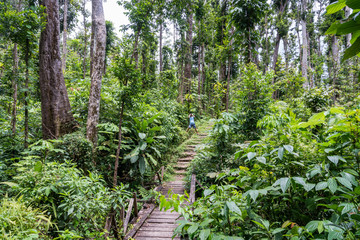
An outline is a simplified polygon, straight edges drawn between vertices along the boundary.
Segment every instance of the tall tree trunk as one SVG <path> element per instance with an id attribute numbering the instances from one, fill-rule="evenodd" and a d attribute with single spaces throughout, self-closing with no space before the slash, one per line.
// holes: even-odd
<path id="1" fill-rule="evenodd" d="M 227 82 L 226 99 L 226 112 L 228 112 L 229 108 L 229 104 L 230 88 L 231 71 L 232 61 L 232 52 L 230 49 L 230 52 L 228 62 L 228 67 Z"/>
<path id="2" fill-rule="evenodd" d="M 118 145 L 116 153 L 115 163 L 114 168 L 113 185 L 115 188 L 117 185 L 117 180 L 118 172 L 119 160 L 122 143 L 122 130 L 123 116 L 125 104 L 125 102 L 123 99 L 122 101 L 120 113 L 119 122 L 119 130 L 118 141 Z"/>
<path id="3" fill-rule="evenodd" d="M 92 0 L 92 24 L 94 25 L 92 34 L 94 37 L 94 48 L 93 50 L 91 82 L 89 101 L 88 113 L 87 126 L 87 138 L 92 142 L 95 147 L 97 146 L 97 126 L 99 119 L 100 108 L 101 90 L 102 77 L 104 68 L 105 58 L 106 36 L 106 30 L 104 13 L 103 8 L 102 0 Z"/>
<path id="4" fill-rule="evenodd" d="M 64 12 L 63 29 L 63 44 L 62 67 L 63 72 L 65 72 L 66 66 L 67 47 L 67 24 L 68 6 L 68 0 L 64 0 Z"/>
<path id="5" fill-rule="evenodd" d="M 288 41 L 287 36 L 284 36 L 283 39 L 284 46 L 285 62 L 285 68 L 286 72 L 288 72 L 289 64 L 289 60 L 288 45 Z"/>
<path id="6" fill-rule="evenodd" d="M 297 13 L 296 25 L 295 29 L 296 29 L 298 44 L 299 50 L 299 56 L 300 66 L 302 66 L 302 47 L 300 33 L 300 27 L 301 19 L 299 9 Z"/>
<path id="7" fill-rule="evenodd" d="M 354 60 L 352 59 L 347 60 L 348 63 L 347 66 L 349 74 L 349 78 L 351 79 L 354 80 L 354 72 L 353 68 L 354 64 Z M 351 45 L 351 42 L 352 34 L 347 34 L 346 37 L 346 46 L 348 49 Z M 352 13 L 352 9 L 351 9 L 348 7 L 346 7 L 345 10 L 345 18 L 348 18 Z M 352 83 L 354 86 L 355 82 L 353 80 Z"/>
<path id="8" fill-rule="evenodd" d="M 201 86 L 202 74 L 201 65 L 202 61 L 201 59 L 202 57 L 201 46 L 199 46 L 198 55 L 198 93 L 199 99 L 200 101 Z"/>
<path id="9" fill-rule="evenodd" d="M 350 47 L 351 45 L 351 41 L 350 43 L 352 36 L 352 34 L 347 34 L 346 37 L 346 47 Z M 345 8 L 345 18 L 348 18 L 352 13 L 352 9 L 347 6 Z"/>
<path id="10" fill-rule="evenodd" d="M 191 12 L 190 12 L 187 19 L 188 25 L 188 30 L 186 35 L 187 49 L 185 56 L 185 61 L 184 84 L 184 94 L 190 94 L 191 92 L 191 86 L 192 66 L 192 42 L 193 36 L 192 38 L 193 30 L 193 13 L 191 7 L 189 8 Z"/>
<path id="11" fill-rule="evenodd" d="M 131 59 L 134 59 L 135 61 L 136 66 L 135 66 L 137 70 L 138 68 L 138 60 L 139 62 L 138 57 L 139 59 L 138 54 L 139 56 L 138 51 L 138 46 L 140 31 L 139 29 L 136 33 L 133 52 Z"/>
<path id="12" fill-rule="evenodd" d="M 41 34 L 40 40 L 39 53 L 40 57 L 39 62 L 39 77 L 41 96 L 42 127 L 43 137 L 45 139 L 57 138 L 67 133 L 74 131 L 77 124 L 74 119 L 72 114 L 61 66 L 60 43 L 59 5 L 58 0 L 42 0 L 41 3 L 46 9 L 46 26 Z"/>
<path id="13" fill-rule="evenodd" d="M 28 100 L 29 82 L 29 61 L 30 55 L 29 57 L 30 52 L 30 48 L 29 39 L 26 39 L 25 59 L 26 68 L 25 71 L 25 93 L 24 91 L 25 98 L 24 102 L 25 110 L 24 129 L 25 127 L 24 136 L 24 147 L 27 148 L 28 148 L 28 140 L 29 126 L 28 122 L 29 118 L 28 109 Z"/>
<path id="14" fill-rule="evenodd" d="M 303 16 L 301 20 L 302 30 L 302 38 L 303 42 L 302 47 L 303 52 L 302 57 L 302 75 L 305 79 L 304 88 L 307 89 L 309 88 L 308 75 L 308 40 L 307 35 L 308 37 L 307 30 L 306 14 L 307 10 L 307 0 L 302 0 L 302 14 Z"/>
<path id="15" fill-rule="evenodd" d="M 265 58 L 265 60 L 264 73 L 268 71 L 269 59 L 269 52 L 268 35 L 268 16 L 266 13 L 265 18 L 265 55 L 266 53 Z"/>
<path id="16" fill-rule="evenodd" d="M 159 67 L 160 74 L 163 70 L 163 65 L 162 50 L 162 41 L 163 35 L 162 37 L 163 33 L 163 24 L 161 21 L 160 25 L 160 29 L 159 44 L 159 60 L 160 68 Z"/>
<path id="17" fill-rule="evenodd" d="M 84 44 L 83 61 L 83 79 L 85 79 L 86 75 L 87 68 L 86 67 L 87 49 L 87 40 L 88 42 L 87 34 L 87 30 L 88 28 L 86 24 L 86 1 L 88 0 L 83 0 L 83 12 L 84 10 L 83 16 L 84 34 Z"/>
<path id="18" fill-rule="evenodd" d="M 338 74 L 340 67 L 340 61 L 339 44 L 338 37 L 334 35 L 333 37 L 332 35 L 332 48 L 333 66 L 333 84 L 332 82 L 334 91 L 336 89 Z M 333 100 L 335 103 L 336 99 L 336 94 L 334 94 L 333 96 Z"/>
<path id="19" fill-rule="evenodd" d="M 13 95 L 12 114 L 11 123 L 12 133 L 15 137 L 16 131 L 17 111 L 17 107 L 18 87 L 17 83 L 18 79 L 18 71 L 19 59 L 18 54 L 17 45 L 15 42 L 13 50 L 13 59 L 14 63 L 13 68 L 13 76 L 12 81 Z"/>
<path id="20" fill-rule="evenodd" d="M 184 70 L 184 65 L 183 61 L 181 61 L 180 70 L 180 80 L 179 91 L 178 102 L 183 103 L 184 97 L 183 98 L 184 94 L 184 89 L 185 81 L 184 74 L 185 68 Z"/>
<path id="21" fill-rule="evenodd" d="M 277 33 L 275 43 L 275 47 L 274 51 L 273 60 L 272 67 L 273 65 L 273 70 L 276 71 L 276 69 L 278 57 L 279 50 L 281 38 L 279 31 L 277 31 Z M 275 78 L 274 78 L 272 83 L 274 84 Z"/>
<path id="22" fill-rule="evenodd" d="M 202 43 L 201 50 L 202 48 L 202 78 L 200 88 L 200 94 L 203 93 L 205 93 L 205 89 L 204 85 L 206 77 L 205 68 L 205 43 Z"/>

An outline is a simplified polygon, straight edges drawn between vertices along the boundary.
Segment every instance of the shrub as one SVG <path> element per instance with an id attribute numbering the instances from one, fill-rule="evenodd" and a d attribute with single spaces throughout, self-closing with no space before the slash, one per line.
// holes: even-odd
<path id="1" fill-rule="evenodd" d="M 0 238 L 3 239 L 13 240 L 20 239 L 50 239 L 47 235 L 48 229 L 53 225 L 49 217 L 45 215 L 45 213 L 38 209 L 28 206 L 22 201 L 22 197 L 15 199 L 10 199 L 6 197 L 0 201 Z"/>

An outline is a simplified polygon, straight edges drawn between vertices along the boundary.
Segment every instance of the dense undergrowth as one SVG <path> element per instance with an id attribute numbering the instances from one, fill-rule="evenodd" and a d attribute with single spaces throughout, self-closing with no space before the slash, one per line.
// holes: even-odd
<path id="1" fill-rule="evenodd" d="M 176 101 L 163 97 L 159 98 L 157 92 L 144 92 L 131 100 L 132 108 L 126 112 L 122 129 L 123 137 L 118 175 L 119 187 L 113 188 L 113 181 L 115 153 L 118 145 L 118 132 L 119 100 L 118 96 L 123 89 L 110 87 L 117 84 L 117 79 L 108 79 L 103 86 L 106 93 L 102 100 L 102 116 L 101 122 L 98 126 L 98 141 L 96 149 L 86 137 L 85 129 L 81 127 L 86 120 L 83 113 L 87 112 L 86 105 L 87 91 L 83 91 L 89 84 L 82 82 L 77 82 L 78 86 L 70 89 L 70 97 L 73 102 L 74 110 L 80 114 L 76 116 L 80 126 L 79 130 L 55 140 L 38 140 L 36 124 L 31 121 L 32 143 L 28 149 L 24 149 L 21 138 L 13 138 L 5 123 L 1 129 L 1 138 L 0 151 L 1 155 L 0 168 L 0 238 L 5 239 L 80 239 L 89 238 L 102 239 L 106 233 L 105 226 L 106 218 L 113 209 L 119 209 L 128 205 L 127 199 L 131 198 L 134 192 L 138 192 L 138 198 L 149 198 L 149 190 L 159 183 L 153 178 L 163 165 L 171 170 L 170 165 L 182 151 L 178 146 L 190 136 L 185 130 L 187 125 L 187 109 Z M 38 116 L 40 108 L 31 108 Z M 165 174 L 165 179 L 171 176 Z M 139 203 L 139 209 L 143 203 Z"/>
<path id="2" fill-rule="evenodd" d="M 177 230 L 190 239 L 327 239 L 360 239 L 360 216 L 359 211 L 360 189 L 359 183 L 360 165 L 360 101 L 359 97 L 343 105 L 331 106 L 331 94 L 324 88 L 295 94 L 294 98 L 272 101 L 269 96 L 253 101 L 262 94 L 261 90 L 252 96 L 253 106 L 258 103 L 260 107 L 248 108 L 248 98 L 240 100 L 236 108 L 240 111 L 229 113 L 223 113 L 214 125 L 206 143 L 199 147 L 197 156 L 192 163 L 189 174 L 195 173 L 198 180 L 207 188 L 197 190 L 197 201 L 192 205 L 180 205 L 186 198 L 175 195 L 168 201 L 161 197 L 160 206 L 166 209 L 173 207 L 183 215 L 185 220 L 180 221 Z M 249 125 L 246 116 L 252 117 L 257 115 L 256 124 Z M 250 74 L 254 79 L 265 80 L 266 76 Z M 264 85 L 264 92 L 269 91 L 270 81 L 268 87 Z"/>

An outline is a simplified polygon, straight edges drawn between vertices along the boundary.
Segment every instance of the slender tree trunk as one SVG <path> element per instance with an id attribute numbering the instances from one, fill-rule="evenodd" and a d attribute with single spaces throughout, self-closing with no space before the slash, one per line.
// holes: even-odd
<path id="1" fill-rule="evenodd" d="M 87 42 L 88 40 L 87 35 L 87 31 L 88 27 L 86 25 L 86 0 L 83 0 L 83 12 L 84 10 L 83 16 L 84 34 L 84 44 L 83 61 L 83 79 L 85 79 L 86 75 L 87 68 L 86 67 L 87 49 Z"/>
<path id="2" fill-rule="evenodd" d="M 206 79 L 205 64 L 205 45 L 203 42 L 201 47 L 202 55 L 202 78 L 200 88 L 200 94 L 205 93 L 204 89 L 205 91 L 204 84 Z"/>
<path id="3" fill-rule="evenodd" d="M 201 67 L 202 59 L 201 61 L 202 56 L 202 52 L 201 51 L 202 47 L 200 46 L 199 45 L 198 58 L 198 91 L 199 103 L 200 101 L 201 88 L 202 76 L 202 71 Z"/>
<path id="4" fill-rule="evenodd" d="M 15 137 L 16 131 L 17 111 L 17 107 L 18 87 L 17 83 L 18 79 L 18 71 L 19 59 L 18 54 L 17 45 L 15 42 L 13 50 L 13 59 L 14 63 L 13 68 L 13 76 L 12 80 L 13 94 L 12 114 L 11 122 L 12 132 L 12 133 Z"/>
<path id="5" fill-rule="evenodd" d="M 308 40 L 307 35 L 308 37 L 307 30 L 306 14 L 307 10 L 307 0 L 302 0 L 302 12 L 303 16 L 301 20 L 302 30 L 302 38 L 303 42 L 302 47 L 303 52 L 302 57 L 302 75 L 305 79 L 304 88 L 308 89 L 309 88 L 308 75 Z"/>
<path id="6" fill-rule="evenodd" d="M 25 110 L 25 116 L 24 123 L 25 127 L 24 136 L 24 147 L 27 148 L 28 148 L 28 140 L 29 126 L 28 122 L 29 118 L 28 109 L 28 100 L 29 82 L 29 60 L 30 48 L 29 39 L 26 39 L 25 59 L 26 68 L 25 71 L 25 93 L 24 91 L 25 98 L 24 102 Z"/>
<path id="7" fill-rule="evenodd" d="M 277 33 L 275 43 L 275 47 L 274 51 L 273 60 L 272 67 L 273 65 L 273 70 L 276 71 L 276 69 L 278 57 L 279 50 L 280 44 L 281 39 L 279 31 L 277 31 Z M 275 79 L 274 78 L 272 83 L 274 84 Z"/>
<path id="8" fill-rule="evenodd" d="M 65 72 L 66 66 L 67 47 L 67 23 L 68 5 L 68 0 L 64 0 L 64 13 L 63 30 L 63 44 L 62 67 L 63 72 Z"/>
<path id="9" fill-rule="evenodd" d="M 190 94 L 191 92 L 191 87 L 192 67 L 192 44 L 193 36 L 192 38 L 193 30 L 193 15 L 192 10 L 190 7 L 191 14 L 190 12 L 187 20 L 188 24 L 189 27 L 186 35 L 187 49 L 185 56 L 185 66 L 184 79 L 185 77 L 184 86 L 184 94 Z"/>
<path id="10" fill-rule="evenodd" d="M 136 66 L 135 66 L 137 70 L 138 66 L 138 46 L 140 31 L 139 29 L 137 33 L 136 33 L 134 46 L 132 58 L 134 58 Z"/>
<path id="11" fill-rule="evenodd" d="M 119 130 L 118 141 L 118 145 L 116 153 L 115 163 L 114 168 L 113 185 L 115 188 L 117 185 L 117 180 L 118 172 L 119 160 L 122 143 L 122 130 L 123 116 L 125 104 L 124 100 L 122 100 L 121 108 L 120 112 L 119 123 Z"/>
<path id="12" fill-rule="evenodd" d="M 232 51 L 230 50 L 228 66 L 227 84 L 226 97 L 226 112 L 228 112 L 229 108 L 229 104 L 230 88 L 231 71 L 232 55 Z"/>
<path id="13" fill-rule="evenodd" d="M 269 59 L 269 52 L 268 35 L 268 16 L 266 13 L 265 18 L 265 55 L 266 53 L 265 60 L 264 73 L 268 71 Z"/>
<path id="14" fill-rule="evenodd" d="M 340 67 L 340 59 L 339 46 L 338 37 L 334 35 L 333 37 L 332 35 L 332 48 L 333 66 L 333 86 L 334 91 L 337 87 L 337 82 L 338 74 Z M 336 99 L 336 94 L 334 94 L 333 96 L 333 100 L 335 103 Z"/>
<path id="15" fill-rule="evenodd" d="M 160 69 L 159 67 L 160 73 L 163 71 L 163 65 L 162 50 L 162 41 L 163 35 L 162 37 L 163 33 L 163 24 L 161 21 L 160 26 L 160 30 L 159 45 L 159 57 Z"/>
<path id="16" fill-rule="evenodd" d="M 354 79 L 354 72 L 353 68 L 354 64 L 354 60 L 349 58 L 347 66 L 349 73 L 349 77 L 350 79 Z M 346 46 L 348 49 L 351 45 L 351 42 L 352 34 L 347 34 L 346 37 Z M 348 18 L 352 13 L 352 9 L 351 9 L 348 7 L 346 7 L 345 10 L 345 18 Z M 353 86 L 355 83 L 356 82 L 353 82 Z"/>
<path id="17" fill-rule="evenodd" d="M 92 0 L 92 24 L 94 25 L 92 34 L 94 38 L 94 45 L 92 63 L 91 86 L 90 91 L 88 112 L 87 127 L 87 138 L 92 142 L 95 147 L 97 146 L 97 126 L 99 119 L 100 109 L 101 89 L 102 77 L 104 68 L 105 58 L 106 36 L 106 30 L 104 13 L 103 8 L 102 0 Z"/>
<path id="18" fill-rule="evenodd" d="M 183 98 L 184 94 L 184 88 L 185 82 L 184 73 L 185 69 L 184 71 L 184 65 L 183 61 L 181 61 L 180 72 L 180 80 L 179 91 L 178 102 L 183 103 L 184 97 Z"/>
<path id="19" fill-rule="evenodd" d="M 300 33 L 300 25 L 301 19 L 299 11 L 298 10 L 296 25 L 295 29 L 296 29 L 298 43 L 299 51 L 299 56 L 300 66 L 302 66 L 302 47 Z"/>
<path id="20" fill-rule="evenodd" d="M 283 39 L 284 46 L 285 60 L 285 68 L 286 72 L 288 72 L 289 64 L 289 60 L 288 45 L 288 40 L 286 35 Z"/>
<path id="21" fill-rule="evenodd" d="M 39 63 L 39 78 L 41 94 L 42 129 L 44 139 L 57 138 L 67 133 L 74 131 L 77 125 L 72 114 L 61 66 L 60 43 L 59 5 L 58 0 L 44 0 L 40 3 L 46 8 L 46 28 L 41 32 L 39 51 L 40 58 Z"/>

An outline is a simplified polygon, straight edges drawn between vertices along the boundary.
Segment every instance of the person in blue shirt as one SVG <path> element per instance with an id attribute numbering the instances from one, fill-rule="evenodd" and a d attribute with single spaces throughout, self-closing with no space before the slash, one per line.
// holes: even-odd
<path id="1" fill-rule="evenodd" d="M 190 114 L 189 117 L 190 122 L 189 126 L 186 131 L 187 132 L 188 132 L 190 128 L 194 128 L 197 134 L 198 134 L 198 133 L 195 123 L 195 119 L 194 121 L 195 116 L 194 114 Z"/>

